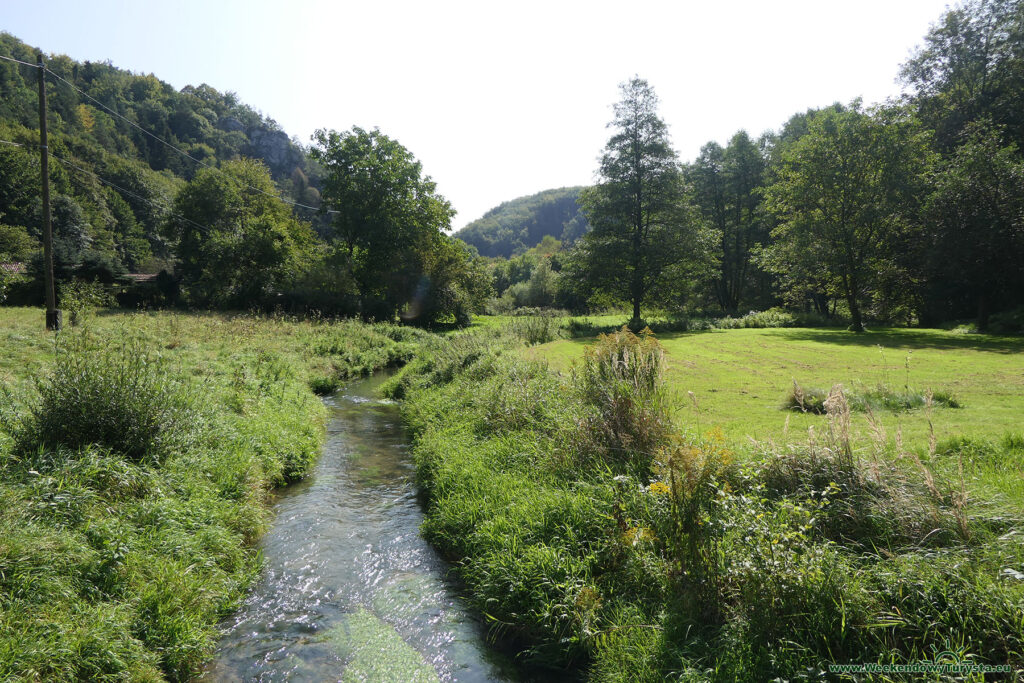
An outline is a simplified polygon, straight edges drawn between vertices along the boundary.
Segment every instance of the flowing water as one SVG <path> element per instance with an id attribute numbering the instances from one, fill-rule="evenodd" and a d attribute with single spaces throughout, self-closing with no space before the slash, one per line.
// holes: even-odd
<path id="1" fill-rule="evenodd" d="M 417 531 L 423 517 L 416 498 L 407 443 L 396 406 L 377 397 L 376 389 L 384 378 L 380 375 L 353 383 L 327 402 L 331 413 L 327 441 L 314 472 L 304 480 L 282 491 L 275 505 L 276 521 L 260 543 L 266 566 L 247 601 L 225 626 L 217 656 L 203 679 L 215 681 L 498 681 L 515 679 L 509 664 L 484 643 L 482 628 L 455 596 L 452 584 L 446 578 L 447 567 Z"/>

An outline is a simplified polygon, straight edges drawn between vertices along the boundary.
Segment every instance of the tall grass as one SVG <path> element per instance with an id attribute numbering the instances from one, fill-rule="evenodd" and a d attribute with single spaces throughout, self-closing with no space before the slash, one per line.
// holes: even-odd
<path id="1" fill-rule="evenodd" d="M 43 449 L 62 447 L 74 449 L 96 444 L 119 453 L 131 460 L 158 462 L 176 452 L 189 448 L 197 437 L 199 418 L 186 386 L 171 371 L 164 358 L 150 350 L 136 337 L 125 335 L 115 340 L 99 340 L 88 331 L 58 336 L 52 371 L 36 382 L 37 398 L 31 401 L 26 416 L 7 428 L 15 440 L 14 453 L 24 455 Z"/>
<path id="2" fill-rule="evenodd" d="M 926 408 L 930 404 L 953 409 L 964 407 L 951 391 L 943 390 L 894 388 L 886 384 L 880 383 L 871 387 L 861 387 L 842 390 L 852 409 L 859 412 L 879 412 L 902 413 Z M 819 388 L 810 388 L 800 385 L 794 378 L 792 388 L 783 398 L 780 407 L 785 410 L 826 415 L 825 403 L 830 391 Z"/>
<path id="3" fill-rule="evenodd" d="M 402 330 L 379 326 L 266 318 L 168 314 L 98 316 L 62 336 L 50 352 L 26 365 L 25 374 L 42 365 L 38 381 L 17 375 L 4 394 L 0 434 L 0 680 L 189 680 L 199 672 L 218 638 L 217 623 L 236 606 L 259 569 L 259 556 L 253 545 L 268 522 L 267 505 L 270 489 L 306 474 L 320 449 L 326 409 L 307 388 L 312 376 L 350 376 L 402 358 L 415 341 Z M 22 340 L 44 334 L 35 330 L 36 311 L 30 311 L 32 328 L 19 329 Z M 2 313 L 15 329 L 20 321 L 9 308 Z"/>
<path id="4" fill-rule="evenodd" d="M 663 357 L 653 336 L 620 330 L 597 341 L 570 377 L 556 375 L 509 352 L 522 342 L 499 334 L 475 341 L 460 339 L 446 352 L 433 349 L 406 367 L 404 414 L 415 438 L 414 456 L 428 511 L 424 532 L 457 566 L 470 598 L 497 636 L 522 648 L 523 662 L 542 667 L 574 668 L 582 678 L 599 681 L 827 679 L 829 662 L 916 662 L 948 649 L 979 662 L 1024 668 L 1023 583 L 1002 570 L 1024 563 L 1024 547 L 1016 541 L 1024 522 L 972 486 L 970 448 L 1003 467 L 1020 462 L 1019 439 L 981 446 L 949 442 L 915 447 L 888 439 L 879 425 L 871 442 L 858 442 L 851 429 L 852 402 L 838 386 L 821 399 L 825 418 L 800 444 L 753 443 L 748 451 L 734 452 L 721 431 L 674 427 L 663 419 Z M 455 357 L 436 372 L 445 353 Z"/>
<path id="5" fill-rule="evenodd" d="M 663 350 L 648 328 L 635 335 L 625 326 L 612 334 L 600 335 L 594 344 L 588 347 L 581 366 L 574 371 L 573 379 L 582 400 L 591 410 L 584 412 L 578 426 L 579 442 L 578 450 L 585 460 L 601 459 L 599 465 L 610 466 L 618 473 L 629 471 L 644 477 L 651 466 L 654 452 L 663 445 L 670 428 L 668 404 L 664 384 L 665 356 Z"/>

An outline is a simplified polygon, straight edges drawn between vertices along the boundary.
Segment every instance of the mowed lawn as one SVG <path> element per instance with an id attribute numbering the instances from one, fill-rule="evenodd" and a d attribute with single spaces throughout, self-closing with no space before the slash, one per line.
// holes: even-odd
<path id="1" fill-rule="evenodd" d="M 963 408 L 933 408 L 931 418 L 938 441 L 958 436 L 999 440 L 1006 432 L 1024 432 L 1024 338 L 956 334 L 940 330 L 882 329 L 859 335 L 836 329 L 786 329 L 720 330 L 659 335 L 668 359 L 667 379 L 677 405 L 676 416 L 681 426 L 705 429 L 718 425 L 731 442 L 755 440 L 806 441 L 809 427 L 826 428 L 826 417 L 780 410 L 780 405 L 796 379 L 804 388 L 826 388 L 838 383 L 856 391 L 883 383 L 901 391 L 908 382 L 911 389 L 951 390 Z M 891 443 L 899 425 L 908 448 L 928 445 L 929 415 L 924 409 L 898 414 L 878 414 Z M 554 341 L 525 350 L 529 357 L 546 360 L 552 369 L 567 373 L 592 338 Z M 868 438 L 868 419 L 864 413 L 853 413 L 853 428 L 859 439 Z M 693 392 L 699 407 L 698 415 L 687 392 Z"/>

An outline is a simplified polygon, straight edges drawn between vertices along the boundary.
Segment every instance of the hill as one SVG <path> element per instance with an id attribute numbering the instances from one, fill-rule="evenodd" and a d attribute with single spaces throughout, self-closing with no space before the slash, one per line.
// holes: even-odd
<path id="1" fill-rule="evenodd" d="M 177 89 L 153 75 L 137 74 L 106 63 L 80 62 L 61 54 L 45 57 L 51 155 L 57 159 L 50 165 L 56 234 L 73 233 L 75 241 L 87 246 L 90 258 L 115 270 L 156 270 L 171 257 L 160 229 L 176 190 L 203 166 L 246 157 L 262 160 L 285 198 L 312 206 L 319 205 L 318 172 L 308 159 L 305 148 L 286 134 L 276 122 L 243 103 L 231 92 L 222 93 L 205 84 Z M 0 203 L 0 260 L 21 261 L 39 246 L 37 68 L 0 59 Z M 0 56 L 34 64 L 37 50 L 8 33 L 0 33 Z M 316 211 L 301 209 L 301 218 L 316 220 Z"/>
<path id="2" fill-rule="evenodd" d="M 582 187 L 568 187 L 548 190 L 502 203 L 456 233 L 456 237 L 473 246 L 484 256 L 509 258 L 522 253 L 539 244 L 545 236 L 550 235 L 564 243 L 572 243 L 589 229 L 586 220 L 580 213 L 577 201 Z"/>

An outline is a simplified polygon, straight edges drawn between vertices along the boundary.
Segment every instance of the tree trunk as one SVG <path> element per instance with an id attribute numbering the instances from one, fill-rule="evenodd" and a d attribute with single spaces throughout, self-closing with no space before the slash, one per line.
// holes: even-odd
<path id="1" fill-rule="evenodd" d="M 849 328 L 850 331 L 860 333 L 865 331 L 862 320 L 861 312 L 855 295 L 848 294 L 847 298 L 851 316 L 851 324 Z"/>
<path id="2" fill-rule="evenodd" d="M 630 329 L 635 332 L 639 332 L 640 326 L 642 322 L 641 315 L 641 306 L 640 297 L 633 296 L 633 315 L 629 325 Z"/>

